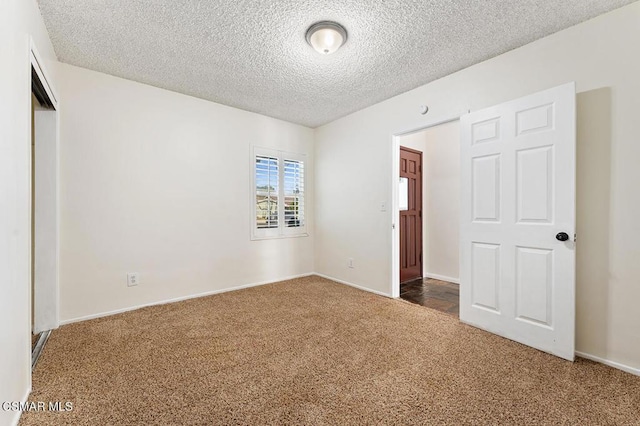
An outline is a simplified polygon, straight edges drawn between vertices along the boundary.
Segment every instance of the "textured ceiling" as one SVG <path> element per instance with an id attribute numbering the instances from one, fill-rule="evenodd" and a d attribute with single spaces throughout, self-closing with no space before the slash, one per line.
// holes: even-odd
<path id="1" fill-rule="evenodd" d="M 419 1 L 377 0 L 39 0 L 39 5 L 59 59 L 64 62 L 312 127 L 318 126 L 446 75 L 626 4 L 633 0 L 423 0 Z M 322 56 L 305 43 L 305 32 L 309 26 L 320 20 L 335 20 L 348 30 L 348 42 L 334 55 Z"/>

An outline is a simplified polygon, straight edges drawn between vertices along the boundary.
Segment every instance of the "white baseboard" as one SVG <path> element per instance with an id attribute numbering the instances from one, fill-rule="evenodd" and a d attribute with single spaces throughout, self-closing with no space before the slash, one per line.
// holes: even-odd
<path id="1" fill-rule="evenodd" d="M 314 275 L 314 273 L 306 273 L 297 275 L 280 278 L 279 279 L 253 283 L 222 289 L 216 290 L 190 295 L 143 304 L 114 310 L 60 321 L 60 326 L 64 325 L 108 316 L 114 315 L 139 309 L 152 306 L 161 305 L 197 298 L 223 293 L 247 288 L 260 286 L 293 279 L 305 277 Z"/>
<path id="2" fill-rule="evenodd" d="M 442 275 L 437 274 L 425 273 L 425 278 L 430 278 L 448 282 L 456 284 L 460 284 L 459 279 Z"/>
<path id="3" fill-rule="evenodd" d="M 14 412 L 14 419 L 9 423 L 13 426 L 17 426 L 19 423 L 21 416 L 22 412 L 23 411 L 19 410 Z M 31 387 L 28 387 L 25 394 L 22 399 L 21 402 L 23 404 L 27 402 L 32 389 Z"/>
<path id="4" fill-rule="evenodd" d="M 603 364 L 626 372 L 640 377 L 640 368 L 636 368 L 632 367 L 613 361 L 609 360 L 586 353 L 582 352 L 576 351 L 575 354 L 580 357 Z"/>
<path id="5" fill-rule="evenodd" d="M 386 293 L 374 290 L 354 284 L 349 282 L 316 272 L 312 275 L 316 275 L 323 278 L 356 288 L 360 290 L 366 291 L 372 293 L 389 298 L 392 298 L 392 296 Z"/>

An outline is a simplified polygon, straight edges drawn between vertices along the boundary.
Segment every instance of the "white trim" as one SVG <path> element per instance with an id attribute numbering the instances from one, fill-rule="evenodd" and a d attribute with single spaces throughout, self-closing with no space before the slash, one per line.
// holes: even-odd
<path id="1" fill-rule="evenodd" d="M 448 282 L 451 283 L 457 284 L 459 285 L 460 283 L 458 278 L 455 278 L 441 275 L 428 273 L 425 273 L 424 275 L 426 279 L 427 278 L 435 279 Z"/>
<path id="2" fill-rule="evenodd" d="M 95 314 L 64 320 L 60 322 L 60 325 L 64 325 L 118 314 L 152 306 L 161 305 L 193 299 L 238 290 L 270 284 L 276 283 L 293 279 L 305 277 L 314 275 L 314 272 L 285 277 L 273 280 L 247 284 L 223 289 L 216 290 L 169 299 L 143 304 Z"/>
<path id="3" fill-rule="evenodd" d="M 13 421 L 11 422 L 11 426 L 17 426 L 19 423 L 21 416 L 22 412 L 23 411 L 19 410 L 15 412 L 15 416 Z M 28 397 L 29 397 L 32 390 L 31 386 L 29 386 L 26 391 L 26 392 L 21 401 L 22 404 L 24 404 L 28 401 Z"/>
<path id="4" fill-rule="evenodd" d="M 471 112 L 471 110 L 465 110 L 459 114 L 451 116 L 445 119 L 437 120 L 428 123 L 408 130 L 399 131 L 392 134 L 392 136 L 396 137 L 405 136 L 425 130 L 430 128 L 456 121 L 459 121 L 462 116 L 466 114 Z"/>
<path id="5" fill-rule="evenodd" d="M 57 111 L 59 107 L 58 97 L 55 89 L 51 81 L 48 77 L 50 75 L 47 71 L 39 53 L 36 47 L 32 37 L 30 37 L 30 62 L 44 87 L 47 94 L 52 102 L 55 109 Z M 28 79 L 31 80 L 31 77 Z"/>
<path id="6" fill-rule="evenodd" d="M 317 273 L 312 274 L 326 279 L 358 289 L 364 291 L 372 293 L 388 298 L 395 298 L 387 293 L 386 293 L 364 287 L 342 280 L 323 274 L 315 272 Z"/>
<path id="7" fill-rule="evenodd" d="M 575 351 L 575 355 L 580 357 L 586 359 L 600 363 L 623 371 L 640 377 L 640 368 L 635 368 L 630 366 L 606 359 L 599 357 L 586 353 L 578 351 Z"/>
<path id="8" fill-rule="evenodd" d="M 399 226 L 400 222 L 399 199 L 399 185 L 397 184 L 400 173 L 400 136 L 392 135 L 391 152 L 392 165 L 391 170 L 392 175 L 391 178 L 391 218 L 392 222 L 391 227 L 391 241 L 392 245 L 391 252 L 391 283 L 390 294 L 397 299 L 400 295 L 400 237 Z"/>
<path id="9" fill-rule="evenodd" d="M 58 328 L 60 324 L 60 242 L 61 216 L 60 199 L 61 201 L 60 192 L 60 144 L 61 122 L 60 105 L 58 101 L 56 112 L 56 173 L 57 171 L 56 180 L 56 239 L 57 243 L 56 248 L 56 269 L 57 273 L 56 280 L 56 324 L 55 328 Z"/>
<path id="10" fill-rule="evenodd" d="M 284 239 L 291 238 L 308 237 L 310 233 L 306 232 L 305 233 L 293 234 L 287 234 L 268 236 L 253 236 L 251 237 L 251 241 L 260 241 L 267 240 Z"/>

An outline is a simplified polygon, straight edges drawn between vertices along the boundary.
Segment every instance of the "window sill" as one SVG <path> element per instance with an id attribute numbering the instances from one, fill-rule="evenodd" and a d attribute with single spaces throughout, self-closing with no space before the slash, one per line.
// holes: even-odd
<path id="1" fill-rule="evenodd" d="M 272 240 L 279 239 L 296 238 L 307 237 L 310 235 L 307 233 L 302 233 L 300 234 L 285 235 L 271 236 L 258 236 L 252 235 L 250 239 L 252 241 Z"/>

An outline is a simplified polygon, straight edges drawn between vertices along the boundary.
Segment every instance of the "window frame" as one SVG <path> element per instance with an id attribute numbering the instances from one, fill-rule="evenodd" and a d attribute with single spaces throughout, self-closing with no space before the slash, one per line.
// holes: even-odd
<path id="1" fill-rule="evenodd" d="M 307 231 L 307 180 L 306 176 L 307 172 L 307 158 L 306 154 L 297 153 L 280 150 L 253 146 L 251 154 L 251 182 L 252 186 L 251 191 L 251 240 L 259 240 L 298 237 L 304 237 L 309 235 Z M 278 169 L 278 189 L 277 193 L 278 207 L 278 226 L 275 228 L 258 228 L 256 221 L 258 212 L 256 199 L 258 194 L 256 178 L 256 161 L 257 157 L 268 157 L 277 159 Z M 302 210 L 303 220 L 302 226 L 292 227 L 285 226 L 285 205 L 284 201 L 285 197 L 284 177 L 285 160 L 297 161 L 302 162 L 303 166 L 302 184 L 303 202 Z"/>

